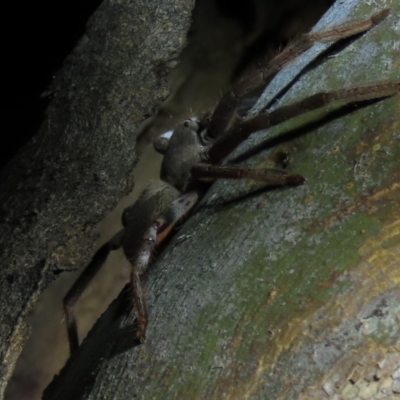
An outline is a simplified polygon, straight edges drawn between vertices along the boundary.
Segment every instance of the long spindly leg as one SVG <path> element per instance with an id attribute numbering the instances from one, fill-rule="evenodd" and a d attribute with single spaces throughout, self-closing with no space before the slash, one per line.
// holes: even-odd
<path id="1" fill-rule="evenodd" d="M 340 40 L 364 33 L 387 17 L 391 9 L 384 9 L 370 17 L 347 22 L 333 26 L 322 31 L 312 32 L 304 34 L 297 40 L 288 46 L 268 63 L 266 67 L 258 70 L 247 76 L 237 83 L 234 88 L 235 96 L 242 97 L 258 87 L 268 84 L 283 67 L 291 62 L 310 48 L 317 42 L 332 42 L 332 44 Z"/>
<path id="2" fill-rule="evenodd" d="M 63 300 L 63 307 L 66 320 L 67 330 L 71 355 L 79 346 L 78 332 L 76 318 L 74 312 L 74 306 L 87 286 L 98 272 L 106 260 L 110 252 L 111 251 L 116 250 L 121 247 L 123 234 L 123 230 L 114 235 L 112 239 L 99 248 L 93 257 L 91 261 L 84 270 L 77 280 L 66 294 Z"/>
<path id="3" fill-rule="evenodd" d="M 326 106 L 335 101 L 342 101 L 346 103 L 377 99 L 391 96 L 397 94 L 400 90 L 400 81 L 390 80 L 375 82 L 329 92 L 321 92 L 289 105 L 281 107 L 271 112 L 265 111 L 254 117 L 238 124 L 234 126 L 217 139 L 209 148 L 203 158 L 210 161 L 213 164 L 218 164 L 240 144 L 245 140 L 253 133 L 260 130 L 269 128 L 289 119 L 303 114 L 310 111 Z"/>
<path id="4" fill-rule="evenodd" d="M 247 168 L 234 166 L 218 166 L 207 164 L 196 164 L 191 171 L 193 177 L 197 179 L 204 179 L 211 178 L 216 179 L 220 178 L 229 179 L 252 179 L 264 182 L 271 186 L 299 185 L 305 182 L 304 177 L 298 174 L 291 174 L 284 170 L 280 169 L 267 168 L 265 169 Z"/>
<path id="5" fill-rule="evenodd" d="M 370 17 L 335 25 L 325 30 L 305 34 L 286 48 L 263 67 L 254 70 L 241 78 L 228 93 L 226 93 L 218 105 L 212 116 L 208 129 L 208 136 L 214 139 L 224 132 L 233 119 L 237 107 L 242 98 L 252 91 L 268 84 L 283 67 L 291 62 L 317 42 L 332 42 L 332 44 L 338 41 L 367 31 L 387 17 L 391 9 L 384 9 Z"/>
<path id="6" fill-rule="evenodd" d="M 147 269 L 147 268 L 150 263 L 154 248 L 157 241 L 157 226 L 154 222 L 146 233 L 136 259 L 129 260 L 132 267 L 131 278 L 130 283 L 131 283 L 134 306 L 137 314 L 138 323 L 139 327 L 136 335 L 139 340 L 144 340 L 147 323 L 147 314 L 145 306 L 143 289 L 140 277 Z"/>
<path id="7" fill-rule="evenodd" d="M 198 201 L 199 194 L 193 191 L 184 194 L 172 202 L 170 206 L 162 212 L 160 216 L 154 221 L 144 235 L 142 244 L 135 258 L 129 260 L 132 266 L 131 281 L 133 300 L 137 316 L 139 326 L 136 336 L 140 341 L 144 340 L 148 320 L 144 298 L 143 286 L 141 281 L 141 277 L 147 269 L 150 263 L 155 246 L 160 244 L 166 237 L 173 227 L 183 219 L 188 214 Z"/>

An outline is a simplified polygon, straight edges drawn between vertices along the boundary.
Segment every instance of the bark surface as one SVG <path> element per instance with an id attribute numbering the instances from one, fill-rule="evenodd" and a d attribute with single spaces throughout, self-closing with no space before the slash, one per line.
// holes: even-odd
<path id="1" fill-rule="evenodd" d="M 51 88 L 53 98 L 45 121 L 37 134 L 0 173 L 0 300 L 2 309 L 0 319 L 0 399 L 17 360 L 31 329 L 24 320 L 47 285 L 63 271 L 75 269 L 87 264 L 91 257 L 94 243 L 93 228 L 115 205 L 119 199 L 131 189 L 130 177 L 135 161 L 135 133 L 145 118 L 154 113 L 155 107 L 168 95 L 168 73 L 180 51 L 189 25 L 192 1 L 188 0 L 145 1 L 104 2 L 89 21 L 86 33 L 55 78 Z"/>
<path id="2" fill-rule="evenodd" d="M 400 95 L 380 101 L 346 105 L 339 104 L 305 115 L 271 130 L 258 132 L 238 152 L 271 136 L 287 132 L 307 134 L 279 146 L 291 153 L 290 170 L 304 175 L 308 182 L 301 187 L 264 192 L 236 201 L 229 201 L 254 184 L 243 182 L 216 182 L 203 200 L 199 209 L 184 225 L 149 271 L 147 282 L 147 304 L 150 318 L 145 344 L 139 345 L 134 341 L 135 315 L 129 308 L 129 293 L 121 296 L 100 319 L 79 350 L 47 390 L 45 399 L 235 399 L 269 399 L 372 398 L 390 397 L 400 392 L 400 206 Z M 283 70 L 265 92 L 259 103 L 267 104 L 314 58 L 313 65 L 292 84 L 279 103 L 283 105 L 311 94 L 375 80 L 400 78 L 399 2 L 381 1 L 369 4 L 360 0 L 337 2 L 319 24 L 318 28 L 370 15 L 379 8 L 392 7 L 391 16 L 357 40 L 343 42 L 324 58 L 319 57 L 327 46 L 317 45 L 291 67 Z M 263 152 L 246 163 L 255 166 L 268 166 L 268 152 Z"/>

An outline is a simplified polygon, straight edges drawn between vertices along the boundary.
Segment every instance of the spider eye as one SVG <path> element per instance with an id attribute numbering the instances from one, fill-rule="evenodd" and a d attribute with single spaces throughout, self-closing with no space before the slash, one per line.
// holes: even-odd
<path id="1" fill-rule="evenodd" d="M 184 122 L 184 127 L 189 127 L 189 122 L 187 121 Z"/>

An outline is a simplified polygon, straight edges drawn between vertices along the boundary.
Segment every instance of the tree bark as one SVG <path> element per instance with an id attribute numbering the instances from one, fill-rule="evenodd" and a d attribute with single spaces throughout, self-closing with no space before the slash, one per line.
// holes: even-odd
<path id="1" fill-rule="evenodd" d="M 129 294 L 122 294 L 97 323 L 79 350 L 45 392 L 45 399 L 75 399 L 182 398 L 186 399 L 369 398 L 389 397 L 400 392 L 400 287 L 400 131 L 399 99 L 399 95 L 379 101 L 347 105 L 339 104 L 307 114 L 271 130 L 258 132 L 238 152 L 271 136 L 289 132 L 295 137 L 300 132 L 305 134 L 279 146 L 291 153 L 290 169 L 308 178 L 304 186 L 263 192 L 232 202 L 236 194 L 251 187 L 251 183 L 218 181 L 207 194 L 196 213 L 188 220 L 154 264 L 148 275 L 146 296 L 150 319 L 145 343 L 139 346 L 134 339 L 135 315 L 132 310 L 121 313 L 129 304 Z M 326 54 L 324 45 L 317 45 L 296 63 L 283 71 L 269 86 L 260 100 L 265 105 L 279 93 L 296 77 L 294 83 L 280 101 L 282 105 L 314 93 L 375 80 L 400 78 L 399 2 L 380 1 L 379 9 L 392 6 L 390 17 L 356 40 L 347 41 Z M 359 0 L 337 2 L 318 25 L 319 29 L 348 20 L 368 16 L 378 9 Z M 250 165 L 262 166 L 268 164 L 268 153 L 264 152 L 251 159 Z M 312 68 L 303 69 L 313 58 Z"/>
<path id="2" fill-rule="evenodd" d="M 2 307 L 0 322 L 0 398 L 2 398 L 9 378 L 30 331 L 25 319 L 44 289 L 63 271 L 79 268 L 90 260 L 94 244 L 93 228 L 115 205 L 118 200 L 131 189 L 130 175 L 135 162 L 135 133 L 142 122 L 168 94 L 168 74 L 184 42 L 190 19 L 192 0 L 169 0 L 164 2 L 146 1 L 104 2 L 89 21 L 86 33 L 55 78 L 51 89 L 53 97 L 46 119 L 37 135 L 0 173 L 0 255 L 0 300 Z"/>

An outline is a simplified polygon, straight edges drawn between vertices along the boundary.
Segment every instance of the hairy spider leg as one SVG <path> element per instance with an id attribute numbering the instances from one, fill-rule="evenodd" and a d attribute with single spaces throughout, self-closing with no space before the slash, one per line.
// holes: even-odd
<path id="1" fill-rule="evenodd" d="M 310 48 L 317 42 L 332 42 L 332 45 L 338 41 L 367 31 L 387 17 L 391 10 L 387 8 L 382 10 L 368 18 L 356 20 L 333 26 L 325 30 L 303 34 L 300 38 L 287 47 L 263 67 L 253 70 L 238 80 L 231 90 L 224 95 L 214 112 L 211 118 L 207 133 L 209 137 L 214 139 L 218 137 L 230 126 L 235 116 L 236 110 L 242 98 L 254 90 L 267 85 L 283 67 L 291 62 Z"/>
<path id="2" fill-rule="evenodd" d="M 74 312 L 74 307 L 76 303 L 85 289 L 101 268 L 111 251 L 116 250 L 121 247 L 124 231 L 122 230 L 113 236 L 112 239 L 100 247 L 93 257 L 91 261 L 84 270 L 77 280 L 66 294 L 63 300 L 63 307 L 66 320 L 67 330 L 71 355 L 79 346 L 78 331 L 76 319 Z"/>
<path id="3" fill-rule="evenodd" d="M 317 93 L 297 102 L 279 108 L 271 112 L 265 111 L 252 118 L 235 125 L 218 138 L 207 150 L 203 158 L 207 159 L 213 164 L 218 164 L 240 144 L 247 139 L 252 133 L 275 126 L 287 120 L 313 110 L 326 106 L 335 101 L 354 102 L 377 99 L 387 97 L 394 95 L 400 91 L 400 81 L 385 80 L 380 82 L 373 82 L 334 91 Z M 235 158 L 235 162 L 241 161 L 245 158 L 243 156 Z"/>
<path id="4" fill-rule="evenodd" d="M 211 178 L 218 179 L 216 178 L 231 179 L 254 179 L 254 180 L 266 182 L 268 186 L 276 186 L 299 185 L 305 182 L 305 178 L 298 174 L 291 174 L 284 170 L 271 168 L 262 169 L 235 167 L 237 166 L 218 166 L 207 164 L 196 164 L 191 171 L 193 177 L 200 180 L 206 178 Z"/>
<path id="5" fill-rule="evenodd" d="M 132 294 L 139 326 L 136 336 L 140 341 L 144 340 L 148 321 L 148 317 L 145 304 L 143 286 L 140 278 L 146 271 L 150 263 L 155 246 L 159 245 L 167 236 L 174 227 L 178 223 L 184 219 L 197 203 L 199 198 L 199 193 L 195 191 L 191 191 L 181 196 L 172 202 L 150 226 L 145 235 L 141 246 L 135 257 L 129 259 L 132 267 L 131 280 Z"/>

